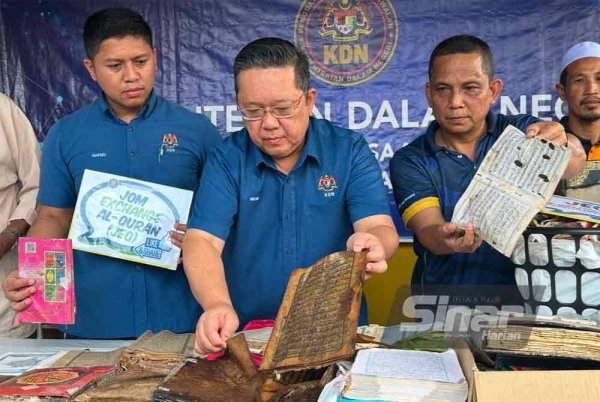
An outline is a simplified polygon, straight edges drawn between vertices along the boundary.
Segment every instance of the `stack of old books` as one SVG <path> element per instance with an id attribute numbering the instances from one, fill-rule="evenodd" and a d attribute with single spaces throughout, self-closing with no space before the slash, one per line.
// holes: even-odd
<path id="1" fill-rule="evenodd" d="M 593 321 L 560 317 L 528 316 L 512 317 L 501 320 L 496 324 L 478 331 L 473 337 L 476 345 L 486 352 L 495 354 L 502 360 L 510 361 L 512 365 L 536 368 L 584 368 L 597 367 L 600 360 L 600 325 Z"/>
<path id="2" fill-rule="evenodd" d="M 48 367 L 28 371 L 19 376 L 14 377 L 0 384 L 0 401 L 75 401 L 79 402 L 94 401 L 137 402 L 152 401 L 152 394 L 171 372 L 175 372 L 185 363 L 186 357 L 192 354 L 195 334 L 175 334 L 165 331 L 155 334 L 148 331 L 126 348 L 110 351 L 98 351 L 80 350 L 63 353 Z"/>
<path id="3" fill-rule="evenodd" d="M 342 394 L 344 398 L 363 400 L 409 401 L 449 401 L 464 402 L 468 395 L 468 385 L 460 366 L 455 352 L 451 349 L 441 353 L 421 351 L 382 349 L 365 349 L 359 351 Z"/>
<path id="4" fill-rule="evenodd" d="M 366 253 L 340 252 L 325 257 L 310 267 L 293 271 L 273 329 L 264 347 L 268 332 L 263 331 L 251 339 L 253 348 L 265 352 L 259 371 L 255 366 L 243 333 L 229 338 L 225 355 L 215 361 L 191 358 L 195 334 L 173 334 L 164 332 L 154 335 L 144 336 L 126 349 L 109 353 L 83 352 L 70 352 L 59 359 L 52 368 L 26 373 L 24 377 L 16 377 L 0 386 L 0 400 L 36 400 L 41 399 L 75 401 L 193 401 L 197 400 L 224 401 L 278 401 L 294 395 L 295 400 L 316 400 L 323 386 L 334 377 L 335 362 L 350 359 L 354 353 L 357 334 L 357 324 L 366 264 Z"/>

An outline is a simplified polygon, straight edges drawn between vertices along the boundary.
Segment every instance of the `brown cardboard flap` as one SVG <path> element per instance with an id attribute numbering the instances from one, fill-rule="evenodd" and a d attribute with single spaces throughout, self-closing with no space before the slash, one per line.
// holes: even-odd
<path id="1" fill-rule="evenodd" d="M 500 401 L 513 402 L 521 401 L 526 402 L 564 402 L 568 401 L 587 402 L 595 402 L 600 401 L 600 370 L 575 370 L 571 371 L 509 371 L 485 372 L 475 371 L 474 376 L 476 402 L 496 402 Z"/>

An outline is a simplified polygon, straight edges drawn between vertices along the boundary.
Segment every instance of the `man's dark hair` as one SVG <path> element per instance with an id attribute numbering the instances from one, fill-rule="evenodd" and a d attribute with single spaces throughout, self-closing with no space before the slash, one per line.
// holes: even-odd
<path id="1" fill-rule="evenodd" d="M 251 69 L 256 68 L 262 69 L 274 67 L 283 67 L 294 66 L 295 80 L 296 87 L 300 89 L 304 92 L 308 91 L 310 78 L 308 57 L 303 52 L 299 50 L 289 41 L 278 38 L 271 37 L 258 39 L 248 44 L 242 48 L 235 58 L 233 67 L 234 73 L 235 90 L 237 95 L 238 89 L 237 79 L 240 72 Z"/>
<path id="2" fill-rule="evenodd" d="M 122 38 L 126 36 L 140 37 L 144 40 L 152 47 L 152 34 L 151 29 L 141 15 L 134 11 L 126 8 L 108 8 L 99 11 L 88 17 L 84 25 L 83 32 L 83 40 L 87 55 L 89 59 L 93 59 L 97 53 L 102 42 L 111 38 Z"/>
<path id="3" fill-rule="evenodd" d="M 565 88 L 566 88 L 567 82 L 568 68 L 568 64 L 563 70 L 560 75 L 559 79 L 559 83 Z"/>
<path id="4" fill-rule="evenodd" d="M 488 76 L 491 82 L 494 76 L 494 64 L 492 52 L 488 44 L 479 38 L 471 35 L 456 35 L 448 38 L 439 43 L 432 52 L 430 57 L 428 70 L 429 78 L 431 80 L 433 65 L 436 57 L 457 54 L 477 54 L 481 55 L 482 61 L 482 69 Z"/>

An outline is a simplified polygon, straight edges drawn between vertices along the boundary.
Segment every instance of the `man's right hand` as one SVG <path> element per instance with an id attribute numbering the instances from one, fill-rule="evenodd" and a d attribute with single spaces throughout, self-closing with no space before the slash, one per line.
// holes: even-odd
<path id="1" fill-rule="evenodd" d="M 473 225 L 469 223 L 464 230 L 454 223 L 446 223 L 438 227 L 439 229 L 440 235 L 445 245 L 455 253 L 472 253 L 481 245 L 482 239 L 475 234 Z"/>
<path id="2" fill-rule="evenodd" d="M 18 278 L 18 271 L 15 270 L 8 274 L 5 280 L 2 284 L 2 288 L 5 296 L 11 303 L 11 308 L 18 312 L 23 310 L 32 304 L 32 299 L 30 296 L 36 293 L 35 280 L 31 279 Z"/>
<path id="3" fill-rule="evenodd" d="M 475 234 L 473 223 L 468 223 L 464 229 L 460 228 L 456 223 L 446 222 L 439 207 L 429 207 L 419 212 L 410 219 L 407 223 L 407 228 L 413 232 L 419 240 L 423 246 L 436 255 L 444 255 L 456 253 L 471 253 L 477 250 L 482 243 L 482 239 Z"/>
<path id="4" fill-rule="evenodd" d="M 197 323 L 195 341 L 195 351 L 201 354 L 216 353 L 222 351 L 226 348 L 226 342 L 228 338 L 232 336 L 239 326 L 239 320 L 235 311 L 231 305 L 227 304 L 218 304 L 206 310 L 201 316 Z"/>

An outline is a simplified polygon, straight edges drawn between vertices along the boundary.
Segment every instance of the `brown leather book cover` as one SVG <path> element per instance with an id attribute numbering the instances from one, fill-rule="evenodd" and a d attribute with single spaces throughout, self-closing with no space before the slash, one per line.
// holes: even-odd
<path id="1" fill-rule="evenodd" d="M 161 402 L 174 401 L 196 401 L 227 402 L 236 401 L 243 402 L 256 400 L 256 391 L 260 384 L 256 369 L 253 363 L 243 334 L 239 334 L 227 340 L 227 349 L 225 355 L 214 361 L 202 359 L 189 359 L 182 368 L 155 391 L 152 400 Z"/>
<path id="2" fill-rule="evenodd" d="M 151 402 L 153 393 L 164 380 L 167 374 L 157 371 L 136 369 L 128 371 L 122 371 L 103 382 L 96 387 L 88 390 L 75 398 L 75 402 Z"/>
<path id="3" fill-rule="evenodd" d="M 357 327 L 366 263 L 366 252 L 357 253 L 345 251 L 331 254 L 323 258 L 308 268 L 295 270 L 290 277 L 283 301 L 278 312 L 274 328 L 266 348 L 260 370 L 289 370 L 295 368 L 316 368 L 325 366 L 333 362 L 350 358 L 354 352 L 357 333 Z"/>

